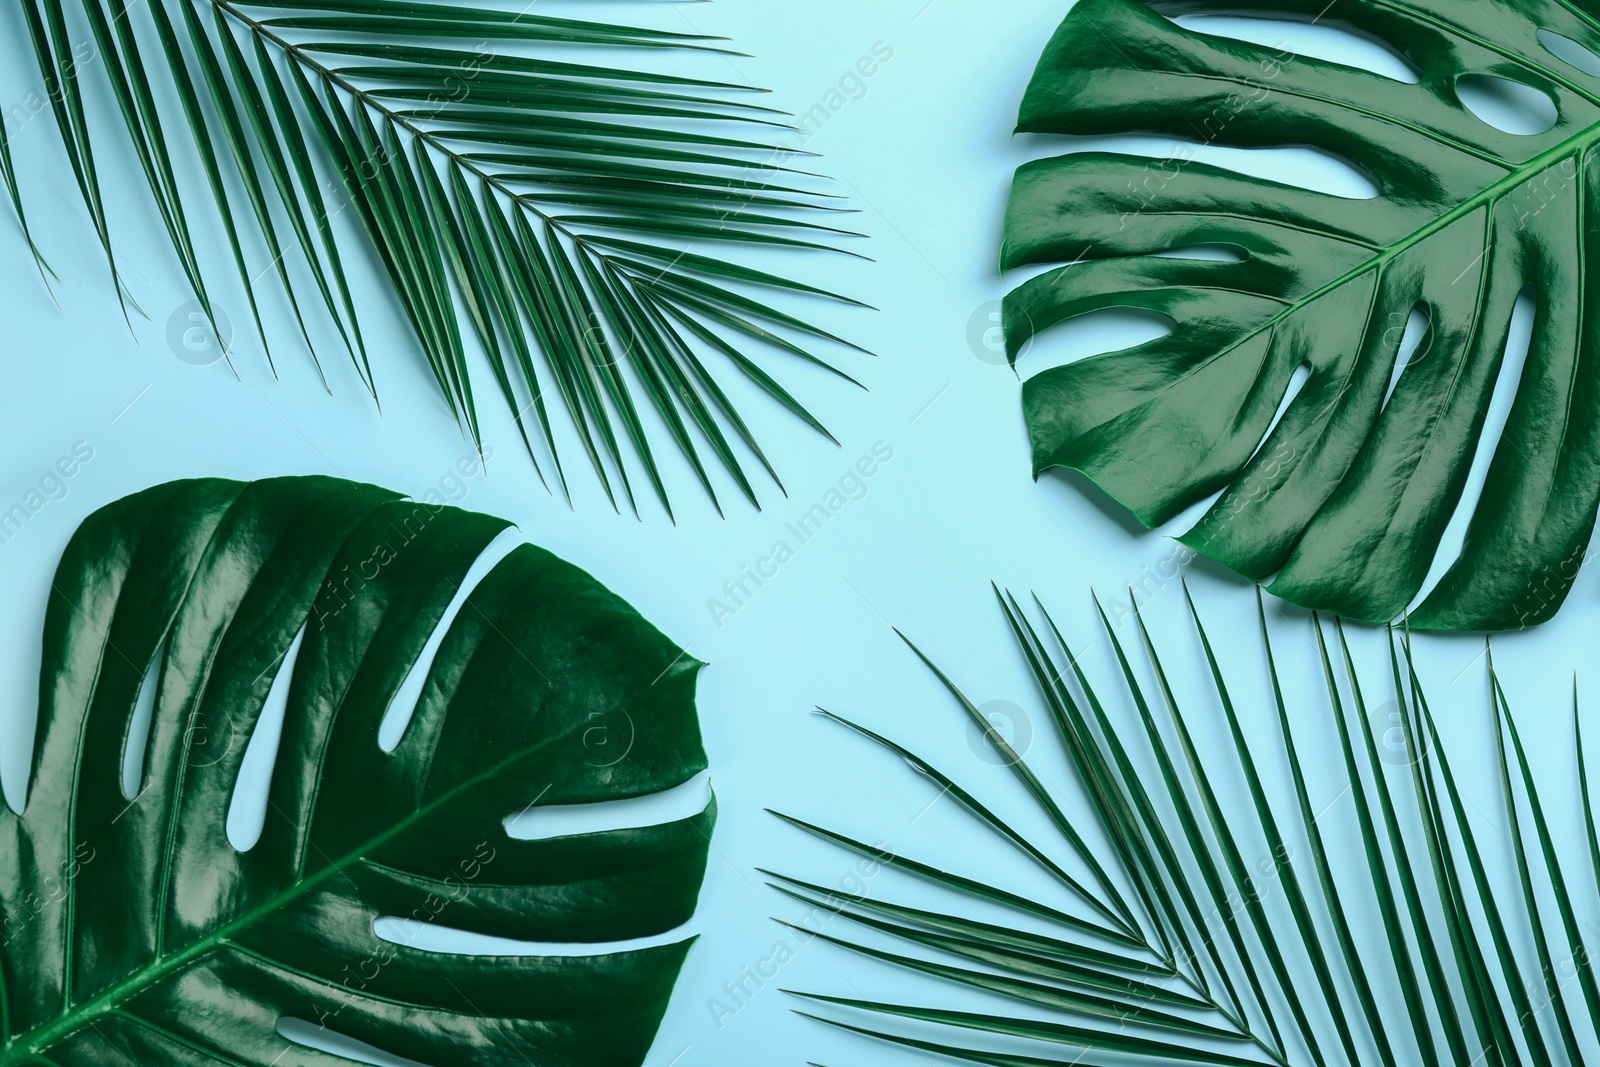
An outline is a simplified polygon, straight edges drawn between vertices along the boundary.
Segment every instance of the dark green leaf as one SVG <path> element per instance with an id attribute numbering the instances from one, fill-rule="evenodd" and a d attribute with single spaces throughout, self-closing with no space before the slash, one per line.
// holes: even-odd
<path id="1" fill-rule="evenodd" d="M 693 702 L 698 664 L 591 577 L 531 544 L 512 549 L 470 591 L 461 588 L 471 565 L 508 522 L 336 479 L 305 477 L 246 483 L 218 480 L 175 481 L 128 497 L 89 516 L 65 550 L 44 621 L 41 708 L 25 811 L 0 806 L 1 1064 L 102 1065 L 113 1048 L 131 1063 L 321 1063 L 323 1057 L 279 1035 L 280 1020 L 305 1019 L 394 1055 L 436 1064 L 503 1064 L 508 1053 L 539 1062 L 640 1064 L 648 1050 L 690 940 L 590 955 L 442 954 L 382 938 L 373 925 L 384 916 L 492 937 L 589 946 L 671 933 L 693 916 L 715 809 L 664 824 L 538 839 L 509 836 L 507 818 L 540 805 L 578 804 L 640 796 L 679 785 L 706 768 Z M 241 851 L 225 829 L 246 751 L 281 670 L 288 695 L 259 840 Z M 147 673 L 155 679 L 153 718 L 134 795 L 123 795 L 124 746 Z M 411 671 L 426 671 L 422 696 L 390 752 L 379 746 L 379 728 Z M 619 762 L 584 751 L 596 717 L 627 714 L 631 753 Z M 445 628 L 432 660 L 421 658 L 432 633 Z"/>
<path id="2" fill-rule="evenodd" d="M 1599 251 L 1592 219 L 1600 199 L 1600 95 L 1592 79 L 1549 52 L 1537 35 L 1550 32 L 1600 52 L 1600 26 L 1587 5 L 1560 0 L 1483 4 L 1443 0 L 1250 0 L 1218 7 L 1139 0 L 1080 0 L 1047 45 L 1020 107 L 1018 132 L 1088 136 L 1146 133 L 1227 149 L 1306 145 L 1340 158 L 1377 184 L 1375 199 L 1351 199 L 1248 176 L 1201 161 L 1188 144 L 1164 159 L 1091 150 L 1028 163 L 1018 170 L 1006 215 L 1002 268 L 1053 265 L 1008 294 L 1003 318 L 1013 360 L 1039 331 L 1104 308 L 1136 308 L 1174 322 L 1172 333 L 1147 343 L 1040 371 L 1022 388 L 1034 470 L 1076 468 L 1152 527 L 1223 490 L 1184 542 L 1295 602 L 1372 623 L 1394 620 L 1420 591 L 1480 448 L 1493 456 L 1459 556 L 1409 621 L 1417 629 L 1506 630 L 1543 622 L 1557 611 L 1586 552 L 1600 499 L 1600 336 L 1586 310 Z M 1186 28 L 1167 16 L 1200 9 L 1332 22 L 1385 45 L 1419 72 L 1414 85 L 1322 59 Z M 1458 79 L 1482 74 L 1510 81 L 1548 97 L 1558 115 L 1551 129 L 1522 137 L 1479 120 L 1456 93 Z M 1486 414 L 1502 370 L 1514 303 L 1528 289 L 1536 306 L 1529 353 L 1499 438 L 1485 439 Z M 1390 387 L 1409 314 L 1424 311 L 1431 334 Z M 1226 245 L 1244 257 L 1236 263 L 1157 255 L 1203 245 Z M 1310 375 L 1273 425 L 1297 368 Z"/>

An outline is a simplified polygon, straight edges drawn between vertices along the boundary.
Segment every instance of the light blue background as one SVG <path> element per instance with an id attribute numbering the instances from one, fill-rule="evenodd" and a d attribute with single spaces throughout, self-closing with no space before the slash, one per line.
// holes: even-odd
<path id="1" fill-rule="evenodd" d="M 1149 579 L 1172 557 L 1175 543 L 1136 524 L 1079 479 L 1030 479 L 1015 377 L 983 339 L 1003 289 L 995 269 L 1001 210 L 1014 166 L 1063 146 L 1009 135 L 1017 103 L 1039 49 L 1068 6 L 1060 0 L 724 1 L 714 5 L 619 5 L 621 16 L 727 35 L 752 55 L 710 75 L 770 86 L 774 104 L 799 114 L 819 103 L 878 41 L 894 55 L 806 144 L 856 208 L 874 264 L 840 257 L 782 257 L 783 269 L 872 303 L 877 313 L 809 304 L 809 315 L 879 354 L 837 356 L 870 390 L 864 393 L 773 357 L 764 359 L 836 433 L 838 449 L 745 390 L 745 410 L 784 478 L 789 497 L 757 482 L 766 510 L 748 508 L 726 476 L 716 481 L 728 518 L 717 518 L 683 463 L 667 459 L 677 525 L 646 500 L 642 520 L 612 514 L 566 435 L 575 509 L 541 490 L 484 373 L 478 378 L 491 472 L 465 480 L 464 506 L 513 518 L 525 535 L 599 576 L 708 667 L 701 678 L 701 714 L 721 811 L 691 953 L 650 1062 L 654 1067 L 770 1063 L 913 1063 L 916 1054 L 874 1046 L 798 1017 L 778 987 L 976 1005 L 982 999 L 912 979 L 817 941 L 803 944 L 768 916 L 799 917 L 799 908 L 762 885 L 759 866 L 839 885 L 852 858 L 782 826 L 762 808 L 784 810 L 915 856 L 1027 887 L 1029 875 L 903 765 L 810 712 L 815 704 L 852 716 L 928 753 L 1008 811 L 1025 811 L 1003 770 L 975 758 L 962 715 L 889 629 L 900 626 L 979 702 L 1007 700 L 1031 713 L 1038 762 L 1054 778 L 1060 761 L 989 590 L 990 580 L 1044 597 L 1096 675 L 1112 687 L 1108 650 L 1091 625 L 1090 586 L 1108 598 L 1135 584 L 1208 749 L 1223 754 L 1177 585 Z M 79 440 L 94 457 L 0 554 L 0 771 L 11 803 L 20 803 L 37 687 L 38 631 L 51 571 L 74 526 L 95 507 L 161 480 L 202 475 L 336 474 L 425 495 L 469 455 L 372 263 L 353 256 L 384 411 L 380 417 L 332 342 L 321 348 L 334 393 L 324 394 L 270 278 L 261 285 L 281 381 L 271 378 L 239 295 L 223 299 L 235 326 L 238 373 L 180 362 L 167 345 L 168 317 L 189 298 L 130 159 L 105 151 L 119 264 L 151 319 L 124 326 L 48 117 L 8 120 L 37 234 L 63 282 L 45 294 L 6 210 L 0 233 L 6 392 L 0 402 L 0 510 L 22 497 Z M 1585 569 L 1560 619 L 1534 634 L 1497 638 L 1494 651 L 1549 788 L 1557 826 L 1571 831 L 1574 794 L 1567 727 L 1572 677 L 1592 687 L 1600 579 Z M 1488 742 L 1481 638 L 1420 638 L 1421 663 L 1493 862 L 1507 862 Z M 1185 569 L 1276 785 L 1285 784 L 1263 698 L 1254 596 L 1244 583 L 1199 560 Z M 1329 726 L 1306 613 L 1269 603 L 1271 625 L 1309 760 L 1328 752 Z M 784 530 L 880 441 L 894 456 L 812 542 L 798 546 Z M 1022 373 L 1149 335 L 1144 324 L 1105 320 L 1051 332 L 1023 360 Z M 798 551 L 734 616 L 716 620 L 707 603 L 782 538 Z M 9 112 L 36 86 L 14 11 L 1 16 L 0 102 Z M 1349 178 L 1308 158 L 1215 153 L 1254 173 L 1336 184 Z M 795 952 L 776 978 L 720 1019 L 713 1002 L 784 940 Z M 869 891 L 909 901 L 937 901 L 922 885 L 880 874 Z M 1348 807 L 1320 761 L 1312 770 L 1313 800 Z M 1355 633 L 1375 669 L 1381 634 Z M 1171 145 L 1148 139 L 1124 144 L 1164 156 Z M 1331 832 L 1348 861 L 1349 828 Z M 1383 675 L 1368 670 L 1378 704 Z"/>

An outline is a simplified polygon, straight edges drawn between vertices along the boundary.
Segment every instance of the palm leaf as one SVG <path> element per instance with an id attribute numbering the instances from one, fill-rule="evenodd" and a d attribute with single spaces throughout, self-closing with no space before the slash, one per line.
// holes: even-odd
<path id="1" fill-rule="evenodd" d="M 617 487 L 637 513 L 628 467 L 642 470 L 669 515 L 668 493 L 639 408 L 655 411 L 715 502 L 703 447 L 759 508 L 741 453 L 753 454 L 782 489 L 774 468 L 695 349 L 728 361 L 760 390 L 825 434 L 821 424 L 743 350 L 758 346 L 829 366 L 799 341 L 844 342 L 741 290 L 779 289 L 801 297 L 860 303 L 738 263 L 739 251 L 824 249 L 853 231 L 827 223 L 844 210 L 790 162 L 800 153 L 771 141 L 795 129 L 741 85 L 579 59 L 631 52 L 724 52 L 719 38 L 441 2 L 386 0 L 23 0 L 21 11 L 72 171 L 121 300 L 131 299 L 116 269 L 100 171 L 112 147 L 92 130 L 104 85 L 185 277 L 205 315 L 215 320 L 215 300 L 242 287 L 259 340 L 273 361 L 256 279 L 273 274 L 311 356 L 329 326 L 373 397 L 377 389 L 345 267 L 353 253 L 332 218 L 352 205 L 461 430 L 476 444 L 481 436 L 472 365 L 480 348 L 541 480 L 568 488 L 551 414 L 563 410 L 609 499 L 618 507 Z M 9 144 L 0 143 L 0 174 L 42 276 L 47 272 L 23 209 Z M 235 280 L 214 274 L 198 236 L 219 221 Z M 188 157 L 197 161 L 207 189 L 199 194 L 177 175 Z M 150 79 L 168 82 L 182 109 L 164 114 Z M 87 38 L 101 63 L 82 63 L 74 47 Z"/>
<path id="2" fill-rule="evenodd" d="M 1355 200 L 1252 177 L 1196 160 L 1192 147 L 1163 160 L 1091 150 L 1028 163 L 1018 170 L 1006 214 L 1002 266 L 1053 265 L 1006 296 L 1005 333 L 1013 362 L 1039 330 L 1115 306 L 1165 316 L 1173 331 L 1146 344 L 1040 371 L 1022 389 L 1035 473 L 1059 466 L 1083 472 L 1149 527 L 1221 493 L 1182 539 L 1195 548 L 1294 602 L 1367 622 L 1393 621 L 1421 591 L 1480 449 L 1493 455 L 1459 555 L 1409 619 L 1413 628 L 1503 630 L 1543 622 L 1558 610 L 1586 553 L 1600 499 L 1600 361 L 1588 308 L 1597 188 L 1592 148 L 1600 141 L 1600 80 L 1545 47 L 1551 41 L 1600 54 L 1600 24 L 1589 5 L 1568 0 L 1415 0 L 1254 0 L 1212 6 L 1181 0 L 1079 0 L 1045 49 L 1020 107 L 1019 132 L 1077 135 L 1150 133 L 1234 148 L 1310 145 L 1347 162 L 1377 184 L 1375 199 Z M 1165 16 L 1212 11 L 1320 22 L 1381 43 L 1419 74 L 1415 85 L 1325 60 L 1186 29 Z M 1519 136 L 1488 125 L 1464 105 L 1458 82 L 1470 76 L 1509 80 L 1549 98 L 1558 117 L 1547 132 Z M 1530 352 L 1517 380 L 1503 367 L 1514 303 L 1530 289 L 1535 307 Z M 1415 309 L 1429 322 L 1421 347 L 1400 365 L 1404 326 Z M 1484 430 L 1496 387 L 1515 396 L 1497 439 Z M 1225 245 L 1237 262 L 1158 254 Z M 1310 373 L 1291 398 L 1290 383 L 1302 366 Z"/>
<path id="3" fill-rule="evenodd" d="M 1361 680 L 1341 626 L 1312 619 L 1338 744 L 1320 755 L 1321 785 L 1351 799 L 1342 818 L 1309 800 L 1304 736 L 1296 738 L 1261 609 L 1270 696 L 1283 747 L 1271 755 L 1247 740 L 1231 690 L 1192 599 L 1188 606 L 1210 676 L 1205 691 L 1180 699 L 1135 608 L 1146 664 L 1136 670 L 1104 612 L 1099 627 L 1114 652 L 1131 714 L 1115 717 L 1040 606 L 1048 642 L 1013 596 L 996 595 L 1055 725 L 1081 803 L 1072 835 L 1054 822 L 1069 795 L 1057 785 L 1031 797 L 1030 820 L 1051 832 L 1030 838 L 906 746 L 828 713 L 905 761 L 978 817 L 965 855 L 991 873 L 1005 854 L 1076 855 L 1074 866 L 1102 870 L 1138 904 L 1133 935 L 1092 927 L 1119 897 L 1075 882 L 1056 894 L 1018 894 L 956 871 L 940 871 L 938 905 L 912 908 L 887 892 L 836 892 L 779 873 L 770 884 L 812 909 L 846 920 L 839 929 L 806 932 L 857 956 L 928 976 L 982 1000 L 983 1010 L 879 1000 L 851 981 L 852 996 L 799 991 L 813 1016 L 836 1027 L 923 1051 L 994 1066 L 1099 1061 L 1096 1053 L 1130 1054 L 1144 1061 L 1279 1065 L 1582 1064 L 1600 1035 L 1600 998 L 1584 924 L 1594 905 L 1588 872 L 1566 868 L 1542 798 L 1550 768 L 1533 768 L 1490 657 L 1490 705 L 1503 807 L 1493 826 L 1510 843 L 1516 882 L 1503 887 L 1492 872 L 1403 635 L 1390 634 L 1390 659 L 1377 672 L 1392 687 L 1404 746 L 1400 761 L 1380 757 Z M 1328 833 L 1358 840 L 1357 875 L 1335 879 Z M 994 742 L 1025 783 L 1041 781 L 1025 756 Z M 827 841 L 861 849 L 833 830 L 785 817 L 793 825 Z M 1580 739 L 1576 764 L 1590 842 L 1594 834 Z M 1224 739 L 1223 755 L 1207 755 L 1193 739 L 1204 732 Z M 876 859 L 913 871 L 920 861 L 879 848 Z M 935 668 L 965 718 L 972 704 Z M 1007 910 L 1029 920 L 1024 928 L 991 917 Z M 1286 798 L 1268 785 L 1293 782 Z M 1363 930 L 1355 915 L 1380 919 Z"/>
<path id="4" fill-rule="evenodd" d="M 541 806 L 625 799 L 681 785 L 706 767 L 694 710 L 698 665 L 593 578 L 531 544 L 515 547 L 472 586 L 468 569 L 509 523 L 354 483 L 307 476 L 245 483 L 211 479 L 166 483 L 100 509 L 80 526 L 57 571 L 44 624 L 41 714 L 24 811 L 0 811 L 0 1064 L 342 1064 L 350 1061 L 289 1040 L 294 1020 L 393 1056 L 433 1063 L 567 1062 L 637 1064 L 645 1058 L 691 938 L 585 956 L 582 948 L 671 933 L 693 915 L 716 809 L 666 824 L 541 838 L 508 834 L 509 817 Z M 265 735 L 276 747 L 258 840 L 235 848 L 226 826 L 246 755 Z M 514 943 L 447 954 L 411 944 L 430 925 L 492 938 L 571 944 L 580 954 L 520 955 Z M 413 669 L 426 673 L 415 710 L 392 706 Z M 597 728 L 629 748 L 623 759 L 593 748 Z M 277 727 L 262 713 L 271 692 L 287 693 Z M 398 742 L 380 745 L 380 724 L 401 713 Z M 379 936 L 382 918 L 404 921 L 404 940 Z"/>

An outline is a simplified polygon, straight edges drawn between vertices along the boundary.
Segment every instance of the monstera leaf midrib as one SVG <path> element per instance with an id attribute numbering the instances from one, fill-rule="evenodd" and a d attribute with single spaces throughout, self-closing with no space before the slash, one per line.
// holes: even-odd
<path id="1" fill-rule="evenodd" d="M 151 965 L 66 1014 L 56 1022 L 34 1031 L 27 1043 L 13 1051 L 0 1053 L 0 1065 L 27 1061 L 49 1048 L 55 1041 L 90 1024 L 96 1016 L 117 1010 L 120 1004 L 214 950 L 231 945 L 232 936 L 251 927 L 329 879 L 338 876 L 344 866 L 359 861 L 363 856 L 412 828 L 427 815 L 443 807 L 542 748 L 573 736 L 582 726 L 576 726 L 524 748 L 475 777 L 452 788 L 417 809 L 416 813 L 301 879 L 281 893 L 225 925 L 186 946 L 159 957 Z"/>
<path id="2" fill-rule="evenodd" d="M 1456 208 L 1390 245 L 1378 250 L 1372 258 L 1321 287 L 1287 304 L 1281 312 L 1252 329 L 1218 352 L 1217 358 L 1233 351 L 1276 326 L 1299 309 L 1310 304 L 1421 244 L 1429 237 L 1483 207 L 1498 201 L 1501 197 L 1568 156 L 1578 157 L 1582 150 L 1600 142 L 1600 126 L 1574 137 L 1511 171 L 1508 176 Z M 1578 158 L 1580 176 L 1583 167 L 1582 160 Z M 1302 227 L 1288 226 L 1298 231 Z"/>

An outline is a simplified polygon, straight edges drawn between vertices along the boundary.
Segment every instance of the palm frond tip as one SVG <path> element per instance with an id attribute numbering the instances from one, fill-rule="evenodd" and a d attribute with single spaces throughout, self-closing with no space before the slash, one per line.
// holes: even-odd
<path id="1" fill-rule="evenodd" d="M 568 485 L 550 415 L 562 409 L 609 500 L 637 509 L 627 467 L 642 468 L 662 506 L 671 512 L 643 410 L 653 410 L 715 501 L 702 452 L 707 446 L 753 505 L 757 494 L 742 470 L 741 449 L 777 475 L 702 355 L 722 356 L 757 388 L 825 434 L 820 422 L 741 349 L 753 342 L 830 366 L 801 346 L 805 338 L 835 343 L 835 336 L 748 294 L 751 289 L 860 303 L 711 253 L 708 246 L 821 250 L 854 231 L 825 222 L 841 216 L 830 195 L 806 189 L 808 172 L 790 164 L 804 153 L 769 141 L 794 127 L 741 84 L 580 60 L 621 50 L 727 52 L 721 38 L 421 0 L 21 0 L 20 13 L 73 176 L 124 308 L 133 300 L 114 262 L 102 167 L 112 146 L 91 132 L 102 85 L 107 87 L 152 202 L 195 298 L 213 322 L 223 286 L 242 285 L 255 332 L 268 347 L 256 280 L 273 273 L 314 362 L 319 318 L 331 324 L 367 390 L 378 392 L 345 266 L 353 250 L 331 219 L 353 207 L 453 414 L 474 444 L 481 435 L 469 353 L 475 337 L 540 477 Z M 42 277 L 52 276 L 29 226 L 9 144 L 0 140 L 0 176 Z M 219 221 L 238 282 L 225 282 L 205 262 L 200 231 Z M 195 165 L 207 189 L 199 196 L 180 175 Z M 90 40 L 98 63 L 81 62 L 81 44 Z M 182 108 L 162 107 L 168 92 Z"/>
<path id="2" fill-rule="evenodd" d="M 1600 986 L 1593 972 L 1591 944 L 1600 860 L 1575 694 L 1572 720 L 1584 840 L 1563 842 L 1551 820 L 1548 783 L 1540 781 L 1490 657 L 1489 706 L 1502 811 L 1474 819 L 1415 668 L 1408 634 L 1391 632 L 1382 688 L 1393 695 L 1393 744 L 1385 745 L 1341 624 L 1311 620 L 1336 743 L 1307 747 L 1310 725 L 1292 723 L 1263 613 L 1259 615 L 1278 750 L 1271 757 L 1248 734 L 1199 613 L 1188 604 L 1210 681 L 1206 692 L 1180 700 L 1136 608 L 1132 616 L 1145 663 L 1138 665 L 1103 610 L 1100 629 L 1116 660 L 1132 715 L 1114 715 L 1040 604 L 1036 622 L 1009 593 L 997 593 L 1005 619 L 1033 675 L 1074 783 L 1075 818 L 1057 819 L 1067 801 L 1032 768 L 1045 758 L 1006 747 L 1003 762 L 1053 830 L 1048 839 L 1027 836 L 933 765 L 887 737 L 830 714 L 907 762 L 981 823 L 990 857 L 1009 852 L 1040 866 L 1061 885 L 1057 895 L 1021 894 L 877 848 L 898 869 L 934 883 L 950 907 L 913 907 L 883 894 L 832 890 L 785 875 L 769 875 L 786 897 L 847 923 L 817 937 L 867 958 L 941 980 L 980 1011 L 897 1002 L 800 990 L 804 1015 L 900 1046 L 1001 1067 L 1062 1062 L 1061 1047 L 1081 1050 L 1071 1062 L 1100 1062 L 1103 1054 L 1206 1064 L 1488 1064 L 1508 1066 L 1594 1063 L 1600 1044 Z M 789 824 L 856 852 L 867 847 L 832 830 L 786 817 Z M 1225 755 L 1203 753 L 1200 702 L 1217 709 L 1206 724 Z M 967 917 L 973 908 L 1017 912 L 1028 926 Z M 1311 799 L 1329 786 L 1331 769 L 1341 811 Z M 979 713 L 947 677 L 932 668 L 969 716 Z M 1580 871 L 1563 854 L 1573 843 L 1584 851 Z M 1507 847 L 1482 835 L 1487 820 Z"/>

